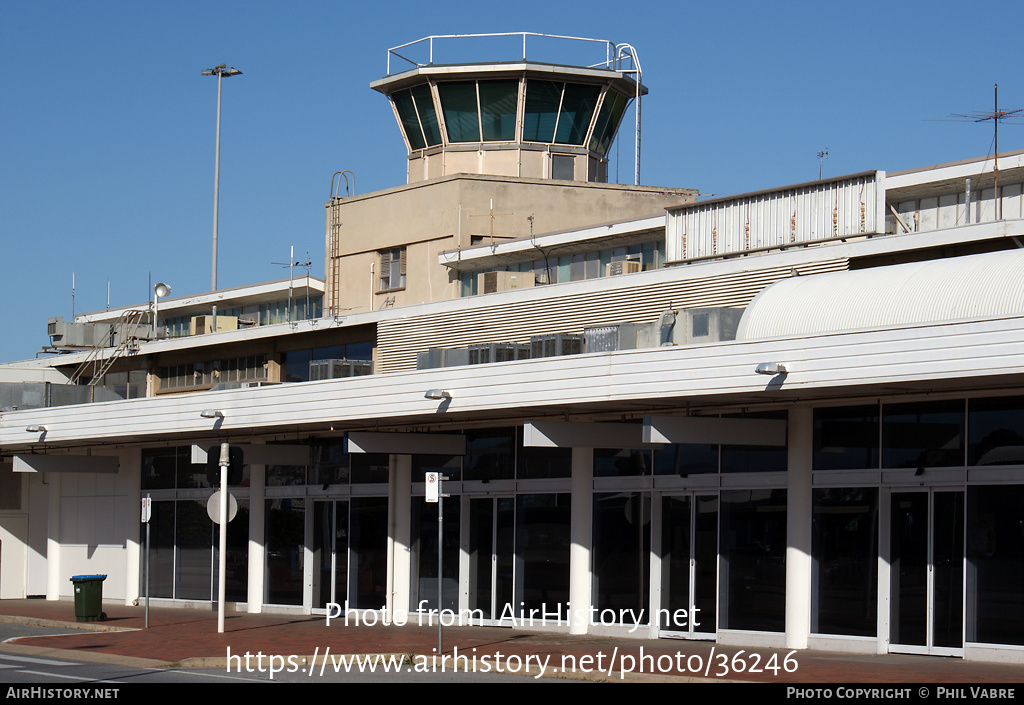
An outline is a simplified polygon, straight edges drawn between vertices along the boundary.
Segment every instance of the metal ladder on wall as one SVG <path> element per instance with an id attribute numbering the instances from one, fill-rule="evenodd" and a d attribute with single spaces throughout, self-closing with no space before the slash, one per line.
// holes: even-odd
<path id="1" fill-rule="evenodd" d="M 144 318 L 151 313 L 147 310 L 129 310 L 123 312 L 115 323 L 111 324 L 107 342 L 111 342 L 115 339 L 119 339 L 119 343 L 106 359 L 100 360 L 101 351 L 107 350 L 110 346 L 97 343 L 86 358 L 79 366 L 69 379 L 68 384 L 78 384 L 85 374 L 91 370 L 91 377 L 87 386 L 94 387 L 101 382 L 103 378 L 117 360 L 126 355 L 138 352 L 139 344 L 137 333 L 138 327 Z"/>
<path id="2" fill-rule="evenodd" d="M 340 267 L 342 222 L 340 218 L 340 208 L 336 207 L 339 202 L 345 198 L 349 198 L 355 195 L 354 174 L 349 170 L 336 172 L 332 177 L 329 205 L 330 213 L 330 241 L 328 247 L 328 260 L 325 264 L 325 273 L 327 277 L 328 297 L 323 306 L 325 314 L 329 311 L 334 312 L 340 284 Z M 341 191 L 344 183 L 344 193 Z"/>

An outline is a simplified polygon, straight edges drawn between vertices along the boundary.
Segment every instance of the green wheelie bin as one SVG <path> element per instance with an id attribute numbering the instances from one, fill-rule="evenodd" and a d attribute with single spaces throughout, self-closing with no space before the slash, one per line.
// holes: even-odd
<path id="1" fill-rule="evenodd" d="M 102 585 L 107 575 L 77 575 L 70 578 L 74 585 L 75 608 L 76 622 L 83 622 L 106 621 L 106 615 L 102 610 Z"/>

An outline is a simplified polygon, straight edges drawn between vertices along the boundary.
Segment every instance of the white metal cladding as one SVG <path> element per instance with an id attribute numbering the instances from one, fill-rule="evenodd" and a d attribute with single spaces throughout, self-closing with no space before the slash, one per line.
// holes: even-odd
<path id="1" fill-rule="evenodd" d="M 884 233 L 884 172 L 878 171 L 854 175 L 835 180 L 794 186 L 783 189 L 741 195 L 668 210 L 666 228 L 666 257 L 669 262 L 722 255 L 764 248 L 779 247 L 803 242 Z"/>
<path id="2" fill-rule="evenodd" d="M 704 307 L 745 307 L 765 286 L 792 275 L 792 265 L 692 279 L 680 279 L 624 288 L 607 286 L 601 289 L 556 296 L 551 289 L 529 289 L 524 292 L 546 295 L 499 304 L 474 296 L 473 306 L 437 313 L 378 322 L 376 372 L 385 373 L 416 369 L 416 354 L 436 347 L 449 348 L 483 343 L 523 341 L 535 335 L 566 332 L 582 332 L 585 327 L 634 322 L 654 322 L 666 308 L 681 309 Z M 801 274 L 845 270 L 849 263 L 845 257 L 800 266 Z M 608 278 L 593 281 L 609 283 Z"/>
<path id="3" fill-rule="evenodd" d="M 27 424 L 42 423 L 48 427 L 47 445 L 177 438 L 176 434 L 209 433 L 212 424 L 199 413 L 212 405 L 224 412 L 222 433 L 250 433 L 255 429 L 294 428 L 301 424 L 348 422 L 375 426 L 382 420 L 392 423 L 403 419 L 444 418 L 445 414 L 507 411 L 515 415 L 525 408 L 564 409 L 570 405 L 701 401 L 702 397 L 725 401 L 733 395 L 767 395 L 773 382 L 752 372 L 759 360 L 784 360 L 792 369 L 778 390 L 796 394 L 816 392 L 832 395 L 904 383 L 916 389 L 963 389 L 985 379 L 1006 386 L 1021 385 L 1024 374 L 1024 316 L 758 341 L 737 341 L 688 347 L 658 348 L 357 377 L 247 389 L 204 392 L 169 398 L 145 398 L 10 412 L 0 418 L 0 447 L 9 449 L 39 447 L 38 434 L 26 433 Z M 451 391 L 452 399 L 445 411 L 439 411 L 437 402 L 423 398 L 423 390 L 435 385 Z"/>
<path id="4" fill-rule="evenodd" d="M 780 280 L 765 289 L 750 303 L 739 324 L 737 339 L 754 339 L 798 335 L 810 335 L 838 331 L 999 316 L 1024 314 L 1024 249 L 975 255 Z"/>

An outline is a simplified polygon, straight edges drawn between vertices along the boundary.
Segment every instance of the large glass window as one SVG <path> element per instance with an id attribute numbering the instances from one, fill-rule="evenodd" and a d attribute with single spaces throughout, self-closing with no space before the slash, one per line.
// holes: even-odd
<path id="1" fill-rule="evenodd" d="M 672 444 L 656 450 L 654 454 L 655 466 L 655 474 L 662 475 L 677 475 L 683 477 L 693 474 L 717 473 L 719 466 L 719 446 L 708 444 Z"/>
<path id="2" fill-rule="evenodd" d="M 785 630 L 785 563 L 787 531 L 786 490 L 782 489 L 724 490 L 720 494 L 721 529 L 720 534 L 720 627 L 730 629 L 781 632 Z"/>
<path id="3" fill-rule="evenodd" d="M 149 588 L 151 597 L 174 598 L 175 512 L 176 501 L 153 501 L 149 528 Z"/>
<path id="4" fill-rule="evenodd" d="M 828 488 L 813 490 L 812 575 L 812 633 L 863 636 L 875 636 L 877 632 L 878 488 Z"/>
<path id="5" fill-rule="evenodd" d="M 770 472 L 786 472 L 788 463 L 788 455 L 786 446 L 740 446 L 722 445 L 721 450 L 721 472 L 726 473 Z M 770 412 L 737 415 L 724 415 L 723 418 L 741 418 L 786 420 L 788 416 L 786 411 L 774 411 Z"/>
<path id="6" fill-rule="evenodd" d="M 219 529 L 207 515 L 206 500 L 154 500 L 150 526 L 150 596 L 163 598 L 206 601 L 215 599 L 217 576 L 217 547 L 219 543 Z M 232 601 L 243 601 L 247 600 L 248 518 L 248 499 L 239 499 L 237 515 L 227 524 L 226 597 Z"/>
<path id="7" fill-rule="evenodd" d="M 191 446 L 179 446 L 175 447 L 144 449 L 142 457 L 142 467 L 141 490 L 211 488 L 219 485 L 219 473 L 215 459 L 204 463 L 192 464 L 191 459 Z M 240 473 L 236 471 L 229 473 L 229 483 L 234 486 L 247 484 L 250 469 L 244 464 Z M 212 453 L 218 452 L 215 447 Z"/>
<path id="8" fill-rule="evenodd" d="M 1024 645 L 1024 485 L 969 487 L 967 491 L 967 574 L 968 598 L 967 641 L 980 643 Z"/>
<path id="9" fill-rule="evenodd" d="M 593 538 L 594 606 L 601 610 L 614 610 L 614 622 L 629 624 L 649 623 L 650 507 L 650 495 L 642 492 L 622 492 L 618 493 L 594 493 Z M 610 616 L 599 621 L 608 623 Z"/>
<path id="10" fill-rule="evenodd" d="M 1024 464 L 1024 397 L 999 397 L 993 398 L 968 400 L 969 420 L 968 426 L 969 430 L 968 465 L 995 465 Z"/>
<path id="11" fill-rule="evenodd" d="M 325 379 L 328 375 L 355 376 L 372 371 L 372 366 L 360 365 L 348 365 L 353 361 L 372 361 L 372 342 L 358 342 L 311 349 L 289 351 L 281 354 L 284 381 L 289 382 L 309 381 L 312 376 L 312 367 L 317 367 Z M 315 362 L 323 363 L 318 367 L 310 364 Z M 330 366 L 328 361 L 340 361 Z"/>
<path id="12" fill-rule="evenodd" d="M 572 456 L 572 450 L 568 448 L 536 447 L 522 447 L 521 437 L 523 431 L 519 430 L 519 450 L 517 460 L 517 477 L 521 479 L 552 478 L 565 478 L 571 476 Z"/>
<path id="13" fill-rule="evenodd" d="M 600 448 L 594 450 L 594 466 L 593 473 L 594 477 L 615 476 L 643 476 L 653 474 L 653 465 L 652 450 L 606 449 Z"/>
<path id="14" fill-rule="evenodd" d="M 567 493 L 554 494 L 523 494 L 516 497 L 516 534 L 515 545 L 516 575 L 521 576 L 522 594 L 520 599 L 526 612 L 532 609 L 554 611 L 557 605 L 565 606 L 569 599 L 569 563 L 571 540 L 571 495 Z"/>
<path id="15" fill-rule="evenodd" d="M 963 466 L 965 461 L 964 446 L 965 402 L 961 399 L 884 405 L 882 412 L 882 466 L 888 468 L 905 468 Z"/>
<path id="16" fill-rule="evenodd" d="M 516 434 L 514 428 L 498 429 L 466 430 L 467 453 L 462 462 L 464 480 L 480 480 L 513 479 L 515 475 L 515 452 Z"/>
<path id="17" fill-rule="evenodd" d="M 176 597 L 180 599 L 211 600 L 213 546 L 216 540 L 215 526 L 206 513 L 206 502 L 197 500 L 175 501 L 175 534 L 177 555 L 175 571 Z"/>
<path id="18" fill-rule="evenodd" d="M 411 537 L 412 547 L 412 559 L 410 600 L 413 610 L 438 610 L 438 504 L 417 500 L 412 503 Z M 459 588 L 458 578 L 460 554 L 460 497 L 448 497 L 443 499 L 444 505 L 442 568 L 442 609 L 458 612 Z"/>
<path id="19" fill-rule="evenodd" d="M 380 609 L 386 602 L 387 543 L 388 533 L 388 497 L 355 497 L 350 500 L 350 570 L 352 575 L 349 590 L 350 606 L 363 609 Z"/>
<path id="20" fill-rule="evenodd" d="M 820 408 L 814 410 L 813 469 L 818 470 L 870 469 L 879 467 L 879 435 L 880 407 L 876 404 L 853 407 Z"/>
<path id="21" fill-rule="evenodd" d="M 675 632 L 686 631 L 712 633 L 716 631 L 717 615 L 718 515 L 718 494 L 703 495 L 666 496 L 662 498 L 661 554 L 662 562 L 662 599 L 661 610 L 669 610 L 659 615 L 659 626 L 664 630 Z M 681 618 L 684 610 L 687 617 L 684 623 Z"/>
<path id="22" fill-rule="evenodd" d="M 304 521 L 306 500 L 302 498 L 267 499 L 265 516 L 266 584 L 266 600 L 269 604 L 292 605 L 303 605 L 304 531 Z"/>

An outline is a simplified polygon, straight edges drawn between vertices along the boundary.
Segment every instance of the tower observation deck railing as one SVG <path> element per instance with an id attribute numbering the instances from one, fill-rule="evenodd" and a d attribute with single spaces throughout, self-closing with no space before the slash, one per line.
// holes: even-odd
<path id="1" fill-rule="evenodd" d="M 498 33 L 449 35 L 433 35 L 387 49 L 387 77 L 392 75 L 392 57 L 415 67 L 431 66 L 436 64 L 475 63 L 474 59 L 464 55 L 454 60 L 435 61 L 435 45 L 459 43 L 464 53 L 473 40 L 485 40 L 489 54 L 487 61 L 494 61 L 494 51 L 501 38 L 513 39 L 518 38 L 516 45 L 522 48 L 515 60 L 534 60 L 549 63 L 584 66 L 590 68 L 601 68 L 635 74 L 640 71 L 639 63 L 631 46 L 627 44 L 617 44 L 608 40 L 526 32 Z M 581 43 L 596 45 L 603 49 L 604 59 L 596 62 L 586 63 L 565 60 L 564 48 L 569 46 L 577 47 Z M 414 59 L 406 54 L 426 50 L 426 61 Z M 528 51 L 528 41 L 531 37 L 536 39 L 530 46 L 533 52 L 532 58 Z M 543 43 L 549 53 L 543 54 L 539 43 Z M 402 68 L 396 69 L 396 74 L 409 68 L 401 63 Z M 553 48 L 564 53 L 550 52 Z M 552 55 L 560 58 L 552 61 Z"/>
<path id="2" fill-rule="evenodd" d="M 629 44 L 597 39 L 526 32 L 449 35 L 433 35 L 390 48 L 387 53 L 387 77 L 415 68 L 444 65 L 486 64 L 507 61 L 523 61 L 615 71 L 630 76 L 635 84 L 635 108 L 634 185 L 640 184 L 640 165 L 642 70 L 635 49 Z M 575 58 L 581 45 L 596 46 L 605 57 L 596 61 L 580 61 Z M 401 68 L 392 69 L 392 57 Z M 445 56 L 438 60 L 438 55 L 445 51 Z M 458 44 L 456 48 L 449 52 L 449 47 Z M 411 57 L 419 52 L 419 60 Z M 494 58 L 503 55 L 510 58 Z M 514 57 L 512 46 L 516 49 Z"/>

